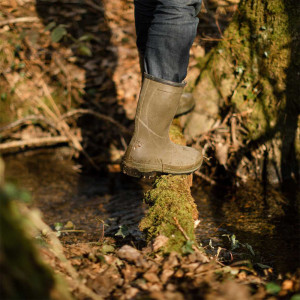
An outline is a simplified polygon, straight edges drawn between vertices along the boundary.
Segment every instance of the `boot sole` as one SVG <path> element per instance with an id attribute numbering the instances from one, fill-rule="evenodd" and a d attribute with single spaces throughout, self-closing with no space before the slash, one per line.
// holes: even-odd
<path id="1" fill-rule="evenodd" d="M 170 170 L 166 169 L 164 172 L 160 171 L 151 170 L 145 170 L 147 169 L 141 170 L 136 167 L 130 166 L 129 166 L 124 163 L 122 165 L 122 172 L 127 175 L 132 177 L 141 178 L 141 177 L 149 179 L 159 175 L 169 174 L 176 175 L 188 175 L 194 172 L 201 167 L 202 163 L 201 161 L 201 164 L 195 168 L 193 168 L 189 170 L 184 171 L 182 170 L 178 171 Z"/>

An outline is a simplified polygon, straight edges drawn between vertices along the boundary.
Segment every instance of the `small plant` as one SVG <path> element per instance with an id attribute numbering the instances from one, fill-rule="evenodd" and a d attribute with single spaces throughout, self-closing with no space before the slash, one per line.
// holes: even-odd
<path id="1" fill-rule="evenodd" d="M 73 43 L 72 47 L 75 48 L 76 53 L 81 56 L 86 56 L 91 57 L 92 55 L 90 41 L 95 39 L 94 35 L 88 33 L 78 38 L 73 37 L 66 29 L 66 25 L 62 24 L 57 25 L 56 22 L 51 22 L 45 27 L 45 31 L 50 31 L 50 33 L 51 39 L 53 43 L 57 43 L 59 42 L 65 37 L 72 41 Z"/>

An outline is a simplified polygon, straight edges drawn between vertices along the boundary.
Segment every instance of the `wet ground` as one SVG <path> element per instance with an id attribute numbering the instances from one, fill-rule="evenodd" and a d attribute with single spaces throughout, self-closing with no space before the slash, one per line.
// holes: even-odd
<path id="1" fill-rule="evenodd" d="M 62 234 L 61 238 L 64 243 L 72 243 L 98 241 L 103 237 L 103 227 L 105 236 L 114 236 L 120 226 L 125 226 L 134 244 L 142 243 L 142 236 L 138 229 L 137 225 L 147 208 L 142 202 L 143 194 L 151 186 L 149 182 L 142 182 L 119 173 L 99 174 L 85 173 L 80 171 L 80 166 L 68 158 L 68 152 L 62 149 L 53 154 L 52 150 L 22 154 L 5 157 L 7 179 L 30 191 L 33 200 L 31 205 L 40 209 L 43 213 L 45 222 L 54 228 L 56 223 L 66 224 L 70 220 L 74 225 L 76 231 Z M 282 272 L 295 271 L 300 265 L 300 255 L 299 248 L 300 242 L 298 214 L 286 217 L 281 205 L 277 205 L 281 194 L 272 192 L 269 196 L 268 204 L 262 202 L 263 197 L 258 197 L 260 190 L 255 185 L 246 191 L 242 188 L 234 194 L 227 189 L 219 187 L 214 191 L 209 187 L 202 184 L 194 179 L 193 195 L 198 206 L 200 223 L 197 229 L 197 238 L 207 250 L 215 254 L 219 247 L 224 248 L 221 252 L 225 260 L 229 262 L 232 258 L 236 260 L 249 259 L 254 264 L 263 264 L 273 267 L 276 272 Z M 234 234 L 239 243 L 229 238 Z M 75 232 L 81 229 L 85 232 Z"/>

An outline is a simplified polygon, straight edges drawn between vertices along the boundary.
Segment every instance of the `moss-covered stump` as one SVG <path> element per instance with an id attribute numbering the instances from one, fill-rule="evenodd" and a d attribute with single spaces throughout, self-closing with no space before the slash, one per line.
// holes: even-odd
<path id="1" fill-rule="evenodd" d="M 192 175 L 163 175 L 156 178 L 153 188 L 147 192 L 144 199 L 146 203 L 150 205 L 148 213 L 142 220 L 139 227 L 146 235 L 147 240 L 150 241 L 161 235 L 167 237 L 168 241 L 160 250 L 165 253 L 169 253 L 173 251 L 184 253 L 188 250 L 195 241 L 194 224 L 198 216 L 198 212 L 191 193 L 190 188 L 192 179 Z M 185 141 L 177 121 L 175 120 L 170 129 L 170 137 L 173 142 L 184 145 Z M 189 245 L 187 250 L 187 245 Z"/>
<path id="2" fill-rule="evenodd" d="M 299 71 L 300 57 L 298 49 L 300 44 L 299 33 L 299 6 L 295 0 L 254 0 L 252 1 L 240 1 L 239 7 L 233 20 L 223 35 L 223 39 L 216 48 L 203 58 L 199 59 L 199 65 L 201 73 L 195 84 L 194 95 L 197 102 L 195 111 L 190 118 L 186 127 L 186 131 L 193 139 L 200 135 L 201 126 L 196 128 L 197 121 L 204 110 L 206 115 L 205 123 L 212 116 L 211 126 L 217 122 L 221 122 L 231 113 L 226 123 L 232 136 L 223 136 L 227 140 L 232 141 L 230 147 L 231 151 L 227 166 L 233 175 L 239 173 L 248 178 L 250 169 L 257 173 L 257 165 L 262 165 L 268 161 L 268 167 L 278 174 L 278 181 L 283 181 L 299 177 L 300 145 L 299 132 L 299 115 L 300 111 L 299 90 Z M 240 163 L 243 157 L 247 159 L 246 168 L 242 167 Z"/>

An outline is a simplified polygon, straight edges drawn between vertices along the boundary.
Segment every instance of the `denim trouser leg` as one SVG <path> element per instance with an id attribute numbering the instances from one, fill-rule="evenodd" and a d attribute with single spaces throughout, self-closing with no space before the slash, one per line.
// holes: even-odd
<path id="1" fill-rule="evenodd" d="M 201 0 L 135 0 L 135 18 L 137 37 L 137 45 L 140 53 L 144 55 L 144 61 L 145 71 L 149 74 L 159 78 L 176 82 L 182 82 L 186 76 L 189 58 L 189 51 L 196 35 L 198 21 L 197 14 L 201 4 Z"/>

